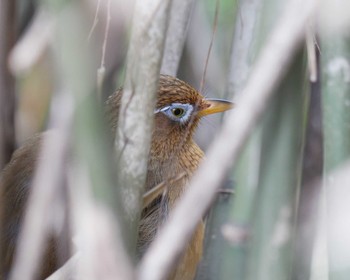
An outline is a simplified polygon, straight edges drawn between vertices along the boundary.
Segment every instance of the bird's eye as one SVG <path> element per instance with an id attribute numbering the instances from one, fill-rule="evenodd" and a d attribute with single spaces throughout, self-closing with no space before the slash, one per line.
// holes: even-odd
<path id="1" fill-rule="evenodd" d="M 155 113 L 159 113 L 160 112 L 167 116 L 170 119 L 177 122 L 184 123 L 188 121 L 193 111 L 193 105 L 189 104 L 175 103 L 173 103 L 170 105 L 156 110 Z"/>
<path id="2" fill-rule="evenodd" d="M 185 110 L 182 108 L 172 108 L 171 111 L 174 116 L 180 118 L 185 114 Z"/>

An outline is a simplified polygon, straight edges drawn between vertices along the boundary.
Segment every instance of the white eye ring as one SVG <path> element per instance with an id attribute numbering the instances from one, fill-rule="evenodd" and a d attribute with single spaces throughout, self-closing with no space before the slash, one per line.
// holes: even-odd
<path id="1" fill-rule="evenodd" d="M 155 110 L 155 114 L 160 112 L 167 116 L 170 119 L 177 122 L 184 123 L 188 121 L 193 111 L 193 105 L 189 104 L 176 103 L 172 103 L 171 105 Z M 175 111 L 176 109 L 180 109 L 183 113 L 180 115 L 179 116 L 175 115 Z"/>

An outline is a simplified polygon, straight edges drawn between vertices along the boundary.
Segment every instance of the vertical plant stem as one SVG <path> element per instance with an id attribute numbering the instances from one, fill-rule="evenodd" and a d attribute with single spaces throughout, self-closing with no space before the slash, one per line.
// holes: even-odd
<path id="1" fill-rule="evenodd" d="M 349 128 L 350 122 L 350 57 L 349 53 L 350 37 L 344 36 L 338 34 L 334 37 L 328 36 L 321 37 L 322 49 L 321 61 L 322 67 L 322 86 L 323 98 L 322 103 L 323 107 L 324 143 L 325 160 L 324 165 L 325 173 L 335 168 L 349 158 L 350 152 L 350 132 Z"/>
<path id="2" fill-rule="evenodd" d="M 261 140 L 261 128 L 257 127 L 253 132 L 242 153 L 234 173 L 235 187 L 235 195 L 234 204 L 229 214 L 233 223 L 232 227 L 238 234 L 238 239 L 227 244 L 225 251 L 227 256 L 224 260 L 223 268 L 221 275 L 222 279 L 229 279 L 230 275 L 234 275 L 234 279 L 244 279 L 247 265 L 247 241 L 248 227 L 256 197 L 256 193 L 259 175 L 260 166 Z M 241 1 L 236 22 L 234 37 L 231 52 L 231 62 L 228 80 L 228 94 L 236 98 L 241 94 L 243 94 L 242 90 L 247 80 L 254 62 L 255 53 L 257 53 L 256 40 L 261 12 L 261 5 L 260 1 Z"/>
<path id="3" fill-rule="evenodd" d="M 260 17 L 262 2 L 256 0 L 252 1 L 244 0 L 239 0 L 237 5 L 236 14 L 234 34 L 231 48 L 229 72 L 227 86 L 227 91 L 226 98 L 236 98 L 241 94 L 249 75 L 256 51 L 255 41 L 255 37 L 257 34 L 257 27 Z"/>
<path id="4" fill-rule="evenodd" d="M 167 28 L 171 1 L 169 0 L 164 1 L 138 0 L 135 4 L 135 9 L 131 39 L 128 54 L 125 80 L 115 146 L 116 149 L 119 154 L 118 159 L 119 170 L 118 177 L 121 189 L 122 187 L 124 207 L 127 221 L 124 226 L 129 237 L 128 244 L 131 254 L 135 252 L 136 237 L 139 218 L 140 216 L 140 204 L 146 176 L 148 156 L 151 138 L 151 132 L 153 128 L 153 119 L 157 87 Z"/>
<path id="5" fill-rule="evenodd" d="M 176 76 L 178 69 L 187 33 L 190 17 L 194 2 L 193 0 L 172 0 L 169 25 L 166 38 L 163 61 L 162 60 L 161 73 L 163 74 L 167 74 L 172 76 Z"/>
<path id="6" fill-rule="evenodd" d="M 335 31 L 330 33 L 324 32 L 321 35 L 322 52 L 321 54 L 322 76 L 322 95 L 323 117 L 324 139 L 324 182 L 327 205 L 328 248 L 329 260 L 329 276 L 331 280 L 346 279 L 350 273 L 350 265 L 348 261 L 345 266 L 341 255 L 339 255 L 337 245 L 337 237 L 341 228 L 332 226 L 332 223 L 336 216 L 337 199 L 334 199 L 331 187 L 333 178 L 329 175 L 330 171 L 342 164 L 345 160 L 349 159 L 350 151 L 350 58 L 349 52 L 350 48 L 350 37 L 346 34 Z"/>
<path id="7" fill-rule="evenodd" d="M 250 261 L 248 269 L 248 279 L 273 279 L 277 280 L 289 279 L 291 271 L 293 228 L 295 218 L 296 200 L 300 175 L 303 128 L 303 104 L 304 100 L 303 89 L 304 76 L 302 55 L 299 55 L 278 90 L 279 94 L 273 101 L 263 128 L 262 141 L 261 164 L 256 205 L 253 215 L 252 226 L 252 243 L 250 247 Z"/>

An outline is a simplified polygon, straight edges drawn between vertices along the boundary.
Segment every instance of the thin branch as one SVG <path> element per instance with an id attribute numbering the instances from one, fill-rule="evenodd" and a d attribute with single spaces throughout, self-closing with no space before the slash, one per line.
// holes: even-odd
<path id="1" fill-rule="evenodd" d="M 170 178 L 166 181 L 161 182 L 150 190 L 146 192 L 143 196 L 143 200 L 142 209 L 143 209 L 149 206 L 150 203 L 154 201 L 154 199 L 155 199 L 163 193 L 167 191 L 167 186 L 176 182 L 182 179 L 186 174 L 184 171 L 174 178 Z"/>
<path id="2" fill-rule="evenodd" d="M 220 185 L 231 167 L 236 161 L 242 146 L 265 109 L 274 89 L 285 72 L 293 56 L 305 35 L 305 27 L 308 20 L 316 8 L 315 0 L 303 1 L 301 6 L 300 1 L 290 1 L 260 55 L 242 96 L 237 102 L 238 106 L 227 118 L 217 138 L 209 150 L 207 159 L 203 163 L 194 177 L 190 187 L 175 209 L 169 220 L 147 252 L 140 264 L 138 275 L 138 279 L 147 280 L 154 280 L 163 279 L 172 266 L 184 247 L 196 226 L 213 200 Z"/>
<path id="3" fill-rule="evenodd" d="M 88 37 L 88 41 L 90 41 L 92 35 L 98 23 L 99 19 L 98 20 L 98 15 L 100 10 L 100 6 L 101 0 L 98 0 L 97 3 L 93 24 L 90 30 Z"/>
<path id="4" fill-rule="evenodd" d="M 209 45 L 208 52 L 206 57 L 205 64 L 201 80 L 199 90 L 199 92 L 203 92 L 206 76 L 208 66 L 212 48 L 217 28 L 218 22 L 219 10 L 220 4 L 220 0 L 216 0 L 215 13 L 214 17 L 213 28 L 211 36 L 210 44 Z"/>
<path id="5" fill-rule="evenodd" d="M 207 48 L 203 48 L 203 46 L 207 46 L 210 42 L 212 35 L 212 27 L 205 17 L 205 9 L 203 1 L 198 1 L 196 7 L 193 11 L 191 20 L 191 24 L 189 25 L 188 34 L 185 44 L 186 44 L 186 51 L 191 61 L 190 65 L 193 65 L 193 72 L 195 80 L 199 83 L 195 86 L 199 88 L 203 73 L 208 52 Z M 217 89 L 218 92 L 222 91 L 224 83 L 224 72 L 218 55 L 219 51 L 216 49 L 216 45 L 213 45 L 213 50 L 210 56 L 210 67 L 208 67 L 207 83 L 206 84 L 213 87 Z M 199 29 L 202 32 L 198 32 Z M 197 42 L 201 42 L 200 44 Z"/>

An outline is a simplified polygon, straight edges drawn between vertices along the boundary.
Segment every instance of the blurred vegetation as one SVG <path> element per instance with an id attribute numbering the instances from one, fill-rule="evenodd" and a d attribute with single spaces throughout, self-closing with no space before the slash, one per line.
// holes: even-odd
<path id="1" fill-rule="evenodd" d="M 350 279 L 350 261 L 339 256 L 334 244 L 338 228 L 332 228 L 329 222 L 322 227 L 322 219 L 331 220 L 337 218 L 332 215 L 334 204 L 326 204 L 332 194 L 330 187 L 334 170 L 349 162 L 350 152 L 350 25 L 346 18 L 350 18 L 350 4 L 341 1 L 344 5 L 341 23 L 330 31 L 321 24 L 304 28 L 313 35 L 312 48 L 316 57 L 317 81 L 309 81 L 310 69 L 307 65 L 311 55 L 306 50 L 306 43 L 300 46 L 278 87 L 263 117 L 246 143 L 236 168 L 229 175 L 211 210 L 208 211 L 204 257 L 197 274 L 197 279 L 278 280 L 288 279 L 311 280 L 319 279 L 326 280 Z M 37 38 L 31 26 L 38 18 L 39 12 L 57 1 L 11 0 L 16 2 L 16 22 L 17 44 L 34 43 L 31 48 L 12 51 L 6 62 L 14 79 L 16 101 L 15 114 L 15 141 L 17 148 L 29 138 L 47 128 L 51 101 L 54 95 L 66 86 L 79 94 L 74 98 L 77 104 L 75 120 L 74 147 L 81 160 L 86 162 L 92 176 L 94 195 L 109 205 L 116 216 L 123 212 L 120 206 L 120 193 L 113 188 L 116 180 L 113 169 L 114 163 L 110 153 L 112 148 L 102 120 L 103 113 L 97 97 L 97 71 L 101 64 L 103 45 L 105 41 L 105 72 L 102 88 L 103 101 L 124 83 L 127 48 L 130 37 L 133 1 L 113 1 L 110 23 L 107 14 L 107 1 L 101 1 L 100 8 L 97 12 L 97 1 L 78 1 L 77 6 L 83 16 L 80 23 L 76 23 L 79 30 L 71 31 L 71 26 L 64 26 L 64 21 L 53 22 L 52 14 L 39 23 L 44 25 L 61 24 L 60 37 Z M 227 97 L 238 100 L 256 60 L 287 5 L 284 1 L 260 1 L 253 18 L 247 18 L 243 6 L 251 8 L 259 1 L 239 0 L 219 0 L 218 12 L 216 1 L 207 0 L 195 2 L 178 73 L 179 77 L 199 88 L 206 60 L 208 59 L 208 70 L 203 94 L 210 96 Z M 219 128 L 221 117 L 213 117 L 202 124 L 196 137 L 200 146 L 206 151 Z M 253 21 L 252 38 L 245 47 L 248 52 L 241 56 L 231 57 L 235 44 L 240 44 L 237 34 L 237 25 L 242 25 L 242 33 L 248 21 Z M 233 90 L 229 85 L 231 71 L 237 61 L 245 61 L 248 71 L 246 75 Z M 212 55 L 206 58 L 214 26 L 215 12 L 219 15 Z M 320 6 L 320 13 L 314 20 L 332 21 L 338 14 L 322 17 L 326 4 Z M 75 50 L 76 53 L 61 54 L 62 39 L 74 44 L 65 51 Z M 80 57 L 79 43 L 90 50 L 87 56 Z M 15 60 L 17 56 L 32 62 L 23 66 L 26 62 Z M 110 30 L 106 37 L 104 32 L 109 22 Z M 73 39 L 81 31 L 80 41 Z M 31 36 L 32 41 L 23 41 L 26 36 Z M 95 12 L 98 20 L 94 27 Z M 63 5 L 71 1 L 64 1 L 58 5 Z M 123 217 L 114 218 L 124 222 Z M 350 244 L 343 245 L 350 250 Z M 88 39 L 90 28 L 92 36 Z M 346 218 L 343 222 L 349 224 Z"/>

